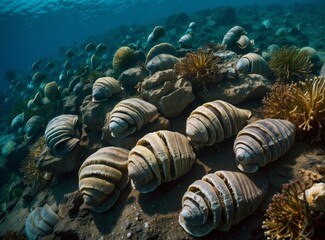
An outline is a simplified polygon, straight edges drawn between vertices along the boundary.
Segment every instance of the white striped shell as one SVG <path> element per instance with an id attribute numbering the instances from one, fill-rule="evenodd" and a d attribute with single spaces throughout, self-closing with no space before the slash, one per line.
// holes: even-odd
<path id="1" fill-rule="evenodd" d="M 157 187 L 161 185 L 161 182 L 169 182 L 180 177 L 189 171 L 196 159 L 195 154 L 189 142 L 185 136 L 179 133 L 166 130 L 161 130 L 156 132 L 148 133 L 138 141 L 135 147 L 129 153 L 129 158 L 128 170 L 132 185 L 133 188 L 143 193 L 146 193 L 152 191 Z"/>
<path id="2" fill-rule="evenodd" d="M 221 143 L 224 139 L 236 134 L 247 124 L 247 120 L 251 117 L 251 113 L 249 110 L 243 109 L 238 108 L 224 101 L 220 100 L 215 100 L 217 101 L 208 102 L 197 108 L 193 111 L 187 119 L 186 124 L 186 134 L 190 140 L 194 145 L 201 146 L 210 146 L 216 143 Z"/>
<path id="3" fill-rule="evenodd" d="M 286 120 L 276 119 L 262 119 L 248 125 L 239 132 L 235 140 L 233 149 L 236 156 L 236 164 L 239 169 L 245 172 L 256 172 L 258 168 L 264 166 L 270 162 L 274 161 L 287 152 L 293 144 L 295 137 L 296 129 L 296 125 Z"/>
<path id="4" fill-rule="evenodd" d="M 26 132 L 26 137 L 27 139 L 31 139 L 40 129 L 42 125 L 42 120 L 40 116 L 36 115 L 32 117 L 26 122 L 24 129 L 25 134 Z"/>
<path id="5" fill-rule="evenodd" d="M 22 113 L 19 114 L 12 119 L 11 126 L 12 129 L 18 129 L 19 127 L 23 126 L 24 120 L 25 115 L 23 111 Z"/>
<path id="6" fill-rule="evenodd" d="M 191 48 L 193 43 L 194 39 L 192 35 L 193 34 L 188 33 L 184 35 L 179 39 L 178 44 L 179 44 L 181 48 Z"/>
<path id="7" fill-rule="evenodd" d="M 198 180 L 189 186 L 182 199 L 182 209 L 179 215 L 179 223 L 186 232 L 196 237 L 205 236 L 214 229 L 221 231 L 228 231 L 232 225 L 235 225 L 253 213 L 259 206 L 267 193 L 269 185 L 267 180 L 263 176 L 252 175 L 248 176 L 241 172 L 221 171 L 205 175 L 202 180 Z"/>
<path id="8" fill-rule="evenodd" d="M 76 145 L 79 141 L 78 136 L 79 138 L 79 134 L 75 127 L 78 120 L 78 115 L 63 114 L 56 117 L 49 121 L 45 130 L 45 138 L 47 145 L 54 156 L 58 157 L 62 157 L 71 151 Z"/>
<path id="9" fill-rule="evenodd" d="M 92 90 L 92 101 L 95 102 L 103 102 L 105 101 L 114 94 L 119 93 L 121 90 L 122 92 L 122 87 L 119 81 L 111 77 L 102 77 L 100 78 L 99 78 L 94 82 Z"/>
<path id="10" fill-rule="evenodd" d="M 254 40 L 249 39 L 246 35 L 241 35 L 239 39 L 236 42 L 238 47 L 241 49 L 251 48 L 254 44 Z"/>
<path id="11" fill-rule="evenodd" d="M 225 35 L 222 41 L 222 44 L 225 45 L 230 45 L 234 43 L 239 40 L 239 39 L 242 35 L 246 35 L 247 34 L 244 29 L 240 26 L 235 26 L 229 30 Z"/>
<path id="12" fill-rule="evenodd" d="M 54 227 L 61 219 L 57 214 L 49 205 L 46 204 L 42 207 L 38 207 L 36 208 L 28 215 L 25 226 L 25 232 L 29 240 L 36 240 L 51 233 L 52 233 Z"/>
<path id="13" fill-rule="evenodd" d="M 145 124 L 155 119 L 158 115 L 158 111 L 156 107 L 152 104 L 145 101 L 139 98 L 132 98 L 123 100 L 116 105 L 112 111 L 109 120 L 109 129 L 113 137 L 123 138 L 130 135 L 141 128 Z"/>
<path id="14" fill-rule="evenodd" d="M 151 59 L 146 65 L 147 69 L 149 70 L 151 75 L 156 72 L 159 71 L 163 71 L 169 69 L 173 69 L 175 64 L 180 62 L 180 59 L 172 55 L 168 54 L 159 54 Z"/>
<path id="15" fill-rule="evenodd" d="M 145 63 L 147 63 L 154 57 L 160 54 L 165 54 L 176 55 L 176 48 L 172 45 L 168 43 L 159 43 L 151 48 L 147 54 L 146 58 Z"/>
<path id="16" fill-rule="evenodd" d="M 91 207 L 95 212 L 103 212 L 112 207 L 118 198 L 122 190 L 124 190 L 127 185 L 128 181 L 127 165 L 128 161 L 128 155 L 129 151 L 125 149 L 117 147 L 104 147 L 91 155 L 86 159 L 80 168 L 79 173 L 79 189 L 83 196 L 85 203 Z"/>
<path id="17" fill-rule="evenodd" d="M 269 74 L 269 68 L 268 64 L 263 57 L 258 54 L 254 53 L 248 53 L 241 57 L 238 61 L 236 67 L 237 70 L 242 73 L 253 73 L 265 76 L 266 78 Z"/>

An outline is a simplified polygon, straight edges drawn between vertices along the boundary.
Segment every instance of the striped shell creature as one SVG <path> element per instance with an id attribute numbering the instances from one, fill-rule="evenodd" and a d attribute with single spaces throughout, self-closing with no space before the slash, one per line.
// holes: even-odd
<path id="1" fill-rule="evenodd" d="M 27 139 L 31 139 L 40 129 L 42 126 L 42 120 L 40 116 L 36 115 L 32 117 L 26 122 L 24 129 L 25 134 L 26 132 L 26 137 Z"/>
<path id="2" fill-rule="evenodd" d="M 38 207 L 36 208 L 28 215 L 25 226 L 25 232 L 29 240 L 36 240 L 44 236 L 48 235 L 52 233 L 54 227 L 61 219 L 55 211 L 47 204 L 46 204 L 42 207 Z"/>
<path id="3" fill-rule="evenodd" d="M 151 48 L 147 54 L 146 58 L 145 63 L 147 63 L 154 57 L 160 54 L 168 54 L 176 56 L 176 48 L 172 45 L 168 43 L 159 43 Z"/>
<path id="4" fill-rule="evenodd" d="M 265 76 L 266 77 L 268 76 L 270 71 L 269 68 L 268 64 L 264 59 L 263 57 L 255 53 L 250 53 L 246 54 L 239 59 L 237 63 L 236 68 L 240 73 L 254 73 Z"/>
<path id="5" fill-rule="evenodd" d="M 127 168 L 129 151 L 125 149 L 116 147 L 103 147 L 88 157 L 81 166 L 79 172 L 79 189 L 83 196 L 85 203 L 90 206 L 93 211 L 98 212 L 103 212 L 112 207 L 120 195 L 120 192 L 124 190 L 128 183 L 128 177 Z"/>
<path id="6" fill-rule="evenodd" d="M 161 130 L 156 132 L 148 133 L 138 141 L 135 147 L 130 151 L 128 169 L 129 175 L 133 188 L 142 193 L 146 193 L 152 191 L 157 187 L 161 185 L 161 182 L 169 182 L 178 178 L 188 172 L 196 160 L 195 154 L 189 142 L 185 136 L 179 133 L 166 130 Z"/>
<path id="7" fill-rule="evenodd" d="M 25 118 L 25 113 L 23 112 L 15 116 L 12 120 L 11 124 L 11 128 L 16 130 L 17 129 L 23 126 Z"/>
<path id="8" fill-rule="evenodd" d="M 109 120 L 109 129 L 111 132 L 111 136 L 119 138 L 123 138 L 130 135 L 140 129 L 144 125 L 149 122 L 154 120 L 158 115 L 158 111 L 156 107 L 152 104 L 145 101 L 139 98 L 129 98 L 131 99 L 126 99 L 118 103 L 114 108 L 111 113 Z"/>
<path id="9" fill-rule="evenodd" d="M 47 83 L 44 88 L 44 96 L 48 98 L 49 100 L 53 101 L 57 98 L 59 91 L 59 89 L 57 83 L 54 81 Z"/>
<path id="10" fill-rule="evenodd" d="M 287 152 L 293 144 L 295 138 L 296 126 L 292 123 L 286 120 L 276 119 L 262 119 L 248 125 L 239 132 L 235 140 L 233 149 L 236 156 L 236 163 L 238 168 L 243 171 L 251 173 L 256 172 L 258 168 L 264 166 L 270 162 L 276 160 Z"/>
<path id="11" fill-rule="evenodd" d="M 62 157 L 71 151 L 76 145 L 79 141 L 79 132 L 74 128 L 78 120 L 78 115 L 63 114 L 56 117 L 49 121 L 45 130 L 45 138 L 47 145 L 54 156 L 58 157 Z"/>
<path id="12" fill-rule="evenodd" d="M 147 69 L 149 70 L 151 75 L 158 71 L 163 71 L 169 69 L 173 69 L 175 64 L 180 62 L 180 59 L 172 55 L 168 54 L 159 54 L 151 59 L 146 65 Z"/>
<path id="13" fill-rule="evenodd" d="M 244 173 L 227 171 L 222 170 L 205 175 L 201 180 L 197 180 L 189 186 L 182 199 L 182 209 L 179 215 L 179 223 L 186 232 L 196 237 L 205 236 L 214 229 L 221 231 L 228 231 L 232 225 L 235 225 L 253 213 L 259 207 L 268 191 L 269 184 L 266 178 L 261 175 L 245 175 Z"/>
<path id="14" fill-rule="evenodd" d="M 179 39 L 178 44 L 179 44 L 181 48 L 191 48 L 193 44 L 194 40 L 193 35 L 193 33 L 188 33 L 184 35 Z"/>
<path id="15" fill-rule="evenodd" d="M 225 35 L 222 41 L 222 44 L 225 45 L 230 45 L 234 43 L 239 40 L 239 39 L 242 35 L 246 35 L 247 34 L 245 30 L 240 26 L 235 26 L 229 30 Z"/>
<path id="16" fill-rule="evenodd" d="M 160 38 L 164 36 L 166 32 L 165 28 L 162 26 L 156 26 L 153 30 L 149 35 L 147 41 L 150 43 L 152 43 L 156 41 Z"/>
<path id="17" fill-rule="evenodd" d="M 238 108 L 224 101 L 220 100 L 215 100 L 217 101 L 208 102 L 200 106 L 193 111 L 187 119 L 186 124 L 186 134 L 192 143 L 197 146 L 210 146 L 216 143 L 220 143 L 226 138 L 228 138 L 236 134 L 247 124 L 247 120 L 251 117 L 251 113 L 249 110 L 243 109 Z"/>
<path id="18" fill-rule="evenodd" d="M 92 90 L 92 101 L 95 102 L 103 102 L 109 99 L 112 95 L 120 92 L 121 90 L 122 92 L 122 87 L 119 81 L 111 77 L 102 77 L 100 78 L 99 78 L 94 82 Z"/>

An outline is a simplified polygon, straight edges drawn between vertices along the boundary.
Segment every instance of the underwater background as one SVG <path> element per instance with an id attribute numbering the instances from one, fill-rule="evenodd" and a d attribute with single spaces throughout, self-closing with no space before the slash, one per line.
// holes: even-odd
<path id="1" fill-rule="evenodd" d="M 323 239 L 325 232 L 325 2 L 321 0 L 236 0 L 156 0 L 97 0 L 0 0 L 0 124 L 0 239 L 39 240 L 59 239 L 78 240 L 135 239 L 159 240 L 172 239 L 192 240 L 199 239 L 250 240 L 273 239 Z"/>

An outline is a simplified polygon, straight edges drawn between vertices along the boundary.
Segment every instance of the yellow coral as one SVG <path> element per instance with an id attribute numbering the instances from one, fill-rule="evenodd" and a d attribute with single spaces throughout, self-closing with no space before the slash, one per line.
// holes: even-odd
<path id="1" fill-rule="evenodd" d="M 200 49 L 195 53 L 188 53 L 185 58 L 180 61 L 179 63 L 175 64 L 175 69 L 177 74 L 178 74 L 182 77 L 184 77 L 191 81 L 195 85 L 202 86 L 205 91 L 207 90 L 207 86 L 215 83 L 220 82 L 220 72 L 217 63 L 219 59 L 213 56 L 213 52 L 206 52 Z"/>
<path id="2" fill-rule="evenodd" d="M 304 131 L 309 131 L 312 129 L 320 135 L 325 126 L 325 81 L 324 77 L 314 77 L 316 78 L 296 83 L 290 84 L 276 84 L 272 87 L 271 91 L 263 101 L 264 105 L 262 111 L 265 117 L 285 119 L 295 123 L 298 127 L 300 129 Z"/>
<path id="3" fill-rule="evenodd" d="M 307 51 L 301 51 L 294 47 L 282 47 L 273 54 L 270 60 L 269 65 L 271 69 L 272 69 L 276 76 L 284 80 L 299 80 L 303 79 L 310 73 L 312 66 L 310 59 L 310 53 Z"/>
<path id="4" fill-rule="evenodd" d="M 300 199 L 299 195 L 312 185 L 312 181 L 305 182 L 303 181 L 297 181 L 282 185 L 283 187 L 282 192 L 274 195 L 270 204 L 266 212 L 266 219 L 263 223 L 262 228 L 265 229 L 264 233 L 268 238 L 266 239 L 307 239 L 313 236 L 314 232 L 313 221 L 312 217 L 311 212 L 308 208 L 308 205 L 304 199 Z"/>

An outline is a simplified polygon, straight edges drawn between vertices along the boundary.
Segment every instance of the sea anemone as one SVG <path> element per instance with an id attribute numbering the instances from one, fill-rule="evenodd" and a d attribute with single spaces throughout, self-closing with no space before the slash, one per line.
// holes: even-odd
<path id="1" fill-rule="evenodd" d="M 125 70 L 135 66 L 138 62 L 144 62 L 145 60 L 145 54 L 141 51 L 134 50 L 130 47 L 124 46 L 125 47 L 120 47 L 115 53 L 113 59 L 113 63 L 112 61 L 114 71 L 115 71 L 119 74 Z"/>
<path id="2" fill-rule="evenodd" d="M 266 118 L 279 118 L 288 120 L 296 124 L 298 128 L 306 132 L 317 134 L 317 137 L 320 137 L 322 132 L 324 132 L 325 122 L 325 77 L 316 77 L 312 79 L 295 83 L 287 84 L 277 83 L 271 88 L 271 92 L 263 100 L 263 105 L 262 112 Z"/>
<path id="3" fill-rule="evenodd" d="M 47 173 L 38 169 L 35 162 L 36 158 L 40 155 L 45 146 L 46 146 L 44 137 L 40 137 L 38 141 L 30 151 L 26 158 L 25 159 L 21 164 L 20 171 L 23 175 L 23 182 L 28 186 L 42 186 L 46 185 L 47 181 L 46 177 Z"/>
<path id="4" fill-rule="evenodd" d="M 282 47 L 273 53 L 270 60 L 269 65 L 272 70 L 276 76 L 285 81 L 290 80 L 300 80 L 306 78 L 311 71 L 312 65 L 310 58 L 310 53 L 307 51 L 301 51 L 294 47 Z"/>
<path id="5" fill-rule="evenodd" d="M 313 217 L 311 212 L 305 199 L 301 199 L 299 196 L 307 189 L 312 186 L 312 182 L 298 181 L 285 184 L 283 186 L 282 192 L 274 195 L 271 202 L 268 207 L 266 211 L 266 218 L 263 222 L 262 228 L 264 229 L 264 233 L 267 239 L 308 239 L 313 236 L 314 232 L 313 221 Z"/>
<path id="6" fill-rule="evenodd" d="M 205 92 L 207 90 L 207 85 L 211 85 L 217 83 L 221 81 L 221 75 L 219 70 L 219 66 L 217 64 L 220 58 L 213 56 L 213 52 L 208 52 L 200 49 L 195 53 L 189 53 L 178 63 L 174 66 L 176 73 L 185 78 L 191 81 L 194 86 L 196 85 L 200 87 L 202 86 Z"/>

